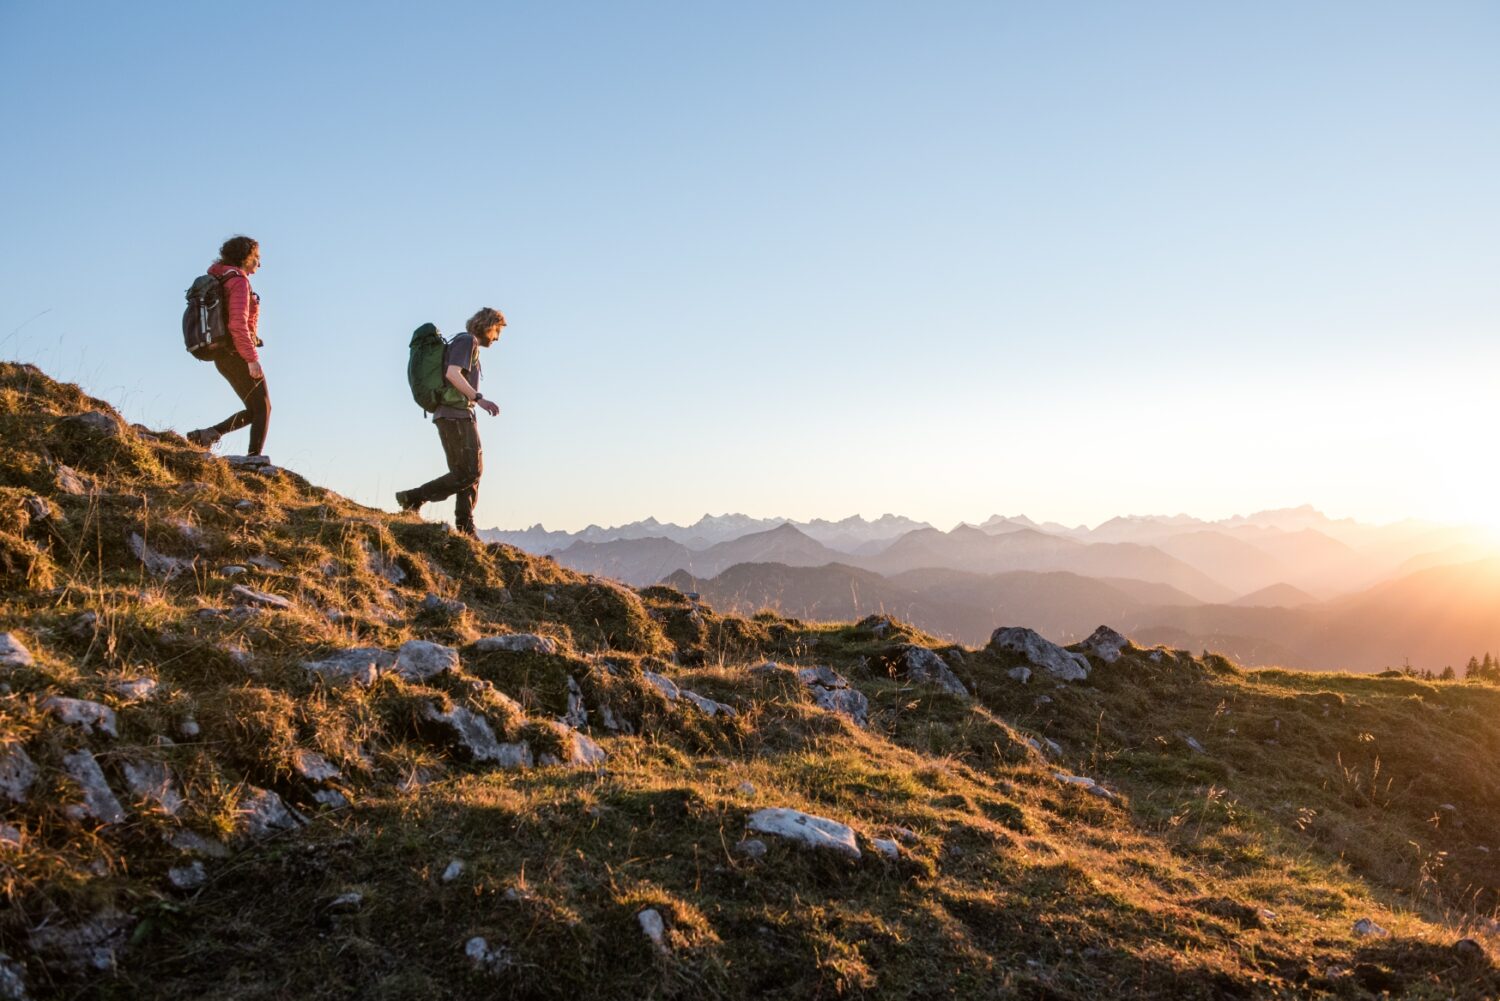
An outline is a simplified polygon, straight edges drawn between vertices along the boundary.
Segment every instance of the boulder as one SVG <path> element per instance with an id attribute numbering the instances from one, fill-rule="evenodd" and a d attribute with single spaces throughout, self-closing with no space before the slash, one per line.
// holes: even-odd
<path id="1" fill-rule="evenodd" d="M 810 667 L 805 667 L 796 669 L 798 679 L 804 686 L 811 686 L 815 685 L 833 689 L 842 689 L 850 687 L 848 680 L 826 664 Z"/>
<path id="2" fill-rule="evenodd" d="M 124 432 L 120 422 L 108 413 L 95 410 L 66 417 L 60 422 L 61 426 L 74 432 L 99 437 L 121 437 Z"/>
<path id="3" fill-rule="evenodd" d="M 0 1001 L 29 1001 L 30 996 L 26 987 L 24 967 L 4 953 L 0 953 Z"/>
<path id="4" fill-rule="evenodd" d="M 948 693 L 962 697 L 969 697 L 969 691 L 952 672 L 942 658 L 929 649 L 913 644 L 902 644 L 886 652 L 881 658 L 896 675 L 916 684 L 931 684 Z"/>
<path id="5" fill-rule="evenodd" d="M 127 537 L 127 545 L 131 551 L 151 575 L 169 580 L 191 569 L 192 565 L 191 561 L 160 553 L 150 548 L 140 534 L 131 531 Z"/>
<path id="6" fill-rule="evenodd" d="M 534 633 L 509 633 L 503 636 L 487 636 L 474 642 L 474 649 L 481 653 L 542 653 L 550 654 L 558 652 L 558 644 L 549 636 L 539 636 Z"/>
<path id="7" fill-rule="evenodd" d="M 816 705 L 828 711 L 837 713 L 847 717 L 858 726 L 866 726 L 868 722 L 869 702 L 867 697 L 856 689 L 848 688 L 830 688 L 819 685 L 812 685 L 809 690 Z"/>
<path id="8" fill-rule="evenodd" d="M 356 647 L 337 651 L 322 660 L 302 662 L 302 668 L 332 684 L 355 684 L 366 687 L 374 683 L 379 673 L 391 668 L 396 662 L 396 654 L 378 648 L 368 647 Z"/>
<path id="9" fill-rule="evenodd" d="M 12 668 L 33 666 L 34 661 L 33 656 L 18 636 L 11 632 L 0 633 L 0 667 Z"/>
<path id="10" fill-rule="evenodd" d="M 268 593 L 243 585 L 236 584 L 231 589 L 231 596 L 241 605 L 282 610 L 289 610 L 292 606 L 291 601 L 284 597 Z"/>
<path id="11" fill-rule="evenodd" d="M 1119 660 L 1123 652 L 1133 646 L 1128 638 L 1108 626 L 1100 625 L 1091 635 L 1079 644 L 1075 644 L 1068 649 L 1094 657 L 1106 663 L 1114 663 Z"/>
<path id="12" fill-rule="evenodd" d="M 257 554 L 246 559 L 245 563 L 249 565 L 265 571 L 276 572 L 284 570 L 285 566 L 279 561 L 265 554 Z"/>
<path id="13" fill-rule="evenodd" d="M 675 701 L 679 698 L 681 693 L 679 688 L 673 681 L 658 673 L 647 670 L 642 672 L 646 681 L 658 689 L 668 701 Z"/>
<path id="14" fill-rule="evenodd" d="M 1003 627 L 994 631 L 988 646 L 989 650 L 1024 656 L 1034 668 L 1043 669 L 1054 678 L 1063 681 L 1080 681 L 1087 679 L 1090 667 L 1087 658 L 1081 654 L 1070 652 L 1044 638 L 1033 630 L 1022 627 Z"/>
<path id="15" fill-rule="evenodd" d="M 855 629 L 860 631 L 869 633 L 878 638 L 883 638 L 891 631 L 896 628 L 896 623 L 889 616 L 881 614 L 873 614 L 862 619 L 855 624 Z"/>
<path id="16" fill-rule="evenodd" d="M 242 839 L 259 840 L 279 832 L 294 829 L 304 822 L 298 814 L 286 805 L 280 796 L 273 791 L 248 785 L 237 812 L 237 833 Z"/>
<path id="17" fill-rule="evenodd" d="M 104 824 L 122 823 L 126 818 L 126 812 L 111 790 L 97 761 L 91 752 L 85 749 L 78 749 L 63 756 L 64 769 L 81 790 L 83 799 L 81 804 L 73 804 L 65 808 L 65 813 L 73 819 L 80 820 L 92 818 Z"/>
<path id="18" fill-rule="evenodd" d="M 407 681 L 425 681 L 447 671 L 458 670 L 460 662 L 458 652 L 453 648 L 429 641 L 412 640 L 405 643 L 399 648 L 392 671 Z"/>
<path id="19" fill-rule="evenodd" d="M 815 848 L 831 851 L 852 859 L 859 859 L 861 854 L 854 831 L 848 826 L 839 822 L 788 808 L 764 808 L 750 815 L 746 824 L 751 832 L 785 838 Z"/>
<path id="20" fill-rule="evenodd" d="M 362 542 L 368 565 L 372 572 L 382 577 L 390 583 L 398 585 L 404 582 L 408 576 L 395 560 L 388 558 L 385 554 L 371 546 L 368 542 Z"/>
<path id="21" fill-rule="evenodd" d="M 498 741 L 488 721 L 483 717 L 462 706 L 456 706 L 444 713 L 436 704 L 427 704 L 423 717 L 447 730 L 448 739 L 473 762 L 493 764 L 507 768 L 529 768 L 535 764 L 530 748 L 524 742 L 502 743 Z"/>
<path id="22" fill-rule="evenodd" d="M 567 764 L 579 767 L 597 767 L 602 766 L 608 755 L 601 745 L 589 737 L 581 733 L 571 733 L 571 748 Z"/>
<path id="23" fill-rule="evenodd" d="M 78 726 L 88 733 L 101 732 L 111 737 L 118 737 L 117 718 L 113 710 L 97 702 L 53 695 L 39 704 L 42 709 L 49 712 L 64 724 Z"/>
<path id="24" fill-rule="evenodd" d="M 24 803 L 27 799 L 27 794 L 37 777 L 38 771 L 37 767 L 26 751 L 23 745 L 16 740 L 0 746 L 0 795 L 14 803 Z"/>
<path id="25" fill-rule="evenodd" d="M 169 768 L 163 762 L 139 759 L 127 759 L 120 765 L 127 788 L 137 801 L 153 804 L 170 816 L 176 816 L 185 804 L 184 798 L 175 786 Z"/>

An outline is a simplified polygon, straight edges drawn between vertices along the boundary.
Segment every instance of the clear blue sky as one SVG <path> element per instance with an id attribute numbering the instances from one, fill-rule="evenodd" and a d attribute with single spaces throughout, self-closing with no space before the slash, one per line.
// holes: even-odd
<path id="1" fill-rule="evenodd" d="M 187 431 L 234 409 L 228 387 L 180 348 L 181 291 L 235 231 L 262 241 L 262 335 L 274 407 L 272 458 L 364 502 L 392 507 L 391 493 L 442 471 L 436 435 L 405 396 L 405 341 L 423 320 L 451 333 L 480 304 L 504 309 L 511 327 L 486 357 L 486 391 L 504 410 L 481 420 L 488 466 L 477 519 L 483 527 L 695 518 L 706 511 L 806 517 L 897 511 L 945 525 L 1001 512 L 1092 523 L 1125 511 L 1221 515 L 1301 502 L 1376 521 L 1408 515 L 1500 521 L 1494 379 L 1500 348 L 1500 11 L 1496 3 L 1011 3 L 61 4 L 8 0 L 0 5 L 0 355 L 31 361 L 122 404 L 130 418 Z"/>

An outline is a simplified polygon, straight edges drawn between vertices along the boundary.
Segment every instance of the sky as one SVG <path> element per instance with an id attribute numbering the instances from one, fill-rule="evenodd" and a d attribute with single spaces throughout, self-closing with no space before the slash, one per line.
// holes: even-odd
<path id="1" fill-rule="evenodd" d="M 620 3 L 134 5 L 0 1 L 0 358 L 32 362 L 120 406 L 130 420 L 184 431 L 216 422 L 239 406 L 216 372 L 181 349 L 182 292 L 235 232 L 260 240 L 263 358 L 274 408 L 267 450 L 276 462 L 365 503 L 394 510 L 393 493 L 443 472 L 440 444 L 404 386 L 407 339 L 426 320 L 450 335 L 482 304 L 503 309 L 510 326 L 484 357 L 484 391 L 503 411 L 480 419 L 486 468 L 476 517 L 480 527 L 573 529 L 645 518 L 690 522 L 707 512 L 808 518 L 896 512 L 944 526 L 1001 513 L 1092 525 L 1117 514 L 1188 513 L 1210 518 L 1299 504 L 1379 523 L 1409 516 L 1500 525 L 1495 379 L 1500 348 L 1500 8 L 1494 3 Z"/>

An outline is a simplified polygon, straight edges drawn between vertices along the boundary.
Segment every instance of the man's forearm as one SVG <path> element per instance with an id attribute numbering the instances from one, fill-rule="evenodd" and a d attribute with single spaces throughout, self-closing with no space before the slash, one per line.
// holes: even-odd
<path id="1" fill-rule="evenodd" d="M 471 386 L 460 369 L 455 366 L 450 366 L 445 374 L 448 382 L 462 395 L 468 400 L 473 401 L 479 397 L 478 391 Z"/>

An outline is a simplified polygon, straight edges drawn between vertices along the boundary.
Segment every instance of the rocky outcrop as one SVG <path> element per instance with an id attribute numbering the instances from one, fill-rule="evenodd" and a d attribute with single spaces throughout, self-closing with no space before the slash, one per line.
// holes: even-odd
<path id="1" fill-rule="evenodd" d="M 424 711 L 424 718 L 444 731 L 448 742 L 473 762 L 507 768 L 531 768 L 535 763 L 531 750 L 525 742 L 503 743 L 498 740 L 487 719 L 465 707 L 456 705 L 445 711 L 435 704 L 429 704 Z"/>
<path id="2" fill-rule="evenodd" d="M 1033 630 L 1022 627 L 1001 627 L 993 633 L 987 649 L 996 652 L 1024 657 L 1032 667 L 1045 671 L 1054 679 L 1062 681 L 1081 681 L 1087 679 L 1090 668 L 1087 658 L 1080 654 L 1071 652 L 1047 640 Z"/>
<path id="3" fill-rule="evenodd" d="M 916 684 L 932 685 L 947 693 L 964 698 L 970 697 L 967 688 L 957 677 L 942 658 L 930 649 L 913 644 L 901 644 L 885 652 L 879 659 L 894 676 Z"/>
<path id="4" fill-rule="evenodd" d="M 1117 662 L 1125 651 L 1134 647 L 1129 639 L 1108 626 L 1100 625 L 1090 636 L 1080 643 L 1072 645 L 1068 649 L 1100 660 L 1109 664 Z"/>

